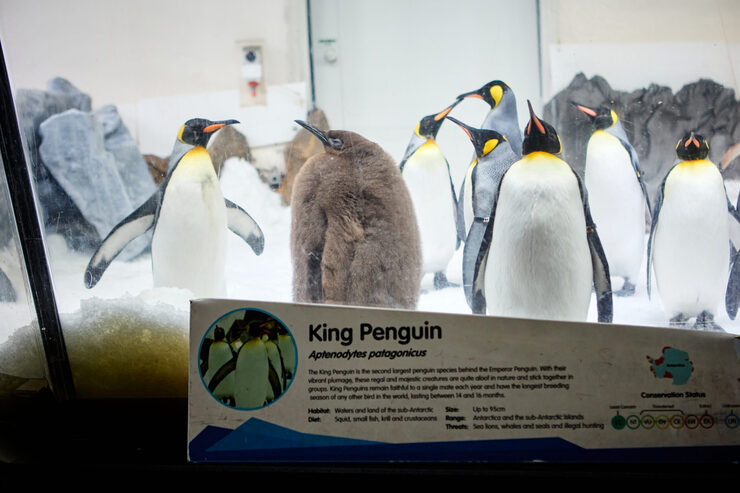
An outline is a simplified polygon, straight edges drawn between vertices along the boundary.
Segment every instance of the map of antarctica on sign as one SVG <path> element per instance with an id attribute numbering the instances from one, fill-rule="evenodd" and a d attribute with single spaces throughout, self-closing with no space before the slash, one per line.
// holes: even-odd
<path id="1" fill-rule="evenodd" d="M 662 356 L 656 359 L 647 356 L 648 361 L 651 363 L 651 372 L 658 378 L 673 378 L 673 385 L 683 385 L 688 381 L 693 371 L 693 365 L 690 360 L 687 352 L 677 349 L 669 347 L 665 347 L 662 352 Z"/>

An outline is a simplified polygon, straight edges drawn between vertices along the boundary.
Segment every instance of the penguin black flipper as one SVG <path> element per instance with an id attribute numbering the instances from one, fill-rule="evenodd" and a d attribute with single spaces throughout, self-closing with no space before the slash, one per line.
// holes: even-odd
<path id="1" fill-rule="evenodd" d="M 445 158 L 445 162 L 448 170 L 448 174 L 450 177 L 450 181 L 451 199 L 453 204 L 453 208 L 455 216 L 456 225 L 456 229 L 458 233 L 456 243 L 456 250 L 460 247 L 461 241 L 462 241 L 459 234 L 460 229 L 459 225 L 460 217 L 459 204 L 450 172 L 449 173 L 450 168 L 449 163 Z"/>
<path id="2" fill-rule="evenodd" d="M 291 211 L 300 210 L 302 215 L 301 222 L 309 225 L 298 229 L 295 224 L 297 215 L 292 211 L 291 240 L 291 256 L 293 260 L 293 292 L 295 301 L 300 302 L 323 303 L 324 299 L 322 272 L 323 253 L 327 226 L 326 216 L 316 199 L 316 192 L 319 188 L 320 182 L 320 173 L 313 171 L 318 161 L 312 160 L 305 163 L 306 171 L 299 172 L 294 182 L 291 204 Z"/>
<path id="3" fill-rule="evenodd" d="M 252 249 L 256 255 L 260 255 L 264 248 L 264 236 L 262 230 L 256 222 L 246 211 L 236 204 L 224 198 L 226 207 L 228 228 L 243 239 Z"/>
<path id="4" fill-rule="evenodd" d="M 619 139 L 622 145 L 624 146 L 630 157 L 631 163 L 645 199 L 649 215 L 652 219 L 652 212 L 650 200 L 644 180 L 642 171 L 639 165 L 639 158 L 633 146 L 629 142 L 622 139 Z"/>
<path id="5" fill-rule="evenodd" d="M 268 381 L 270 385 L 273 392 L 273 401 L 279 397 L 283 390 L 277 370 L 273 367 L 272 363 L 268 359 Z"/>
<path id="6" fill-rule="evenodd" d="M 651 278 L 652 250 L 652 244 L 655 231 L 657 227 L 660 210 L 662 206 L 665 183 L 668 176 L 675 166 L 675 163 L 670 169 L 659 186 L 657 192 L 656 200 L 653 211 L 650 231 L 647 248 L 646 284 L 649 300 L 651 295 Z"/>
<path id="7" fill-rule="evenodd" d="M 733 320 L 736 318 L 737 312 L 740 305 L 740 252 L 733 254 L 731 265 L 729 278 L 725 295 L 725 305 L 726 311 L 730 319 Z"/>
<path id="8" fill-rule="evenodd" d="M 236 368 L 237 358 L 235 354 L 230 360 L 225 363 L 216 371 L 208 384 L 208 388 L 211 393 L 215 392 L 215 390 L 222 381 L 231 373 L 235 371 Z"/>
<path id="9" fill-rule="evenodd" d="M 737 207 L 733 205 L 728 196 L 727 200 L 728 212 L 730 216 L 729 221 L 730 238 L 732 255 L 734 257 L 735 253 L 740 249 L 740 211 L 738 211 Z"/>
<path id="10" fill-rule="evenodd" d="M 459 191 L 459 195 L 457 200 L 456 209 L 457 213 L 456 224 L 458 239 L 457 238 L 458 244 L 462 241 L 466 241 L 467 233 L 465 230 L 464 205 L 464 198 L 467 176 L 465 176 L 462 183 Z"/>
<path id="11" fill-rule="evenodd" d="M 163 183 L 159 190 L 138 208 L 116 225 L 102 242 L 92 257 L 85 271 L 84 278 L 85 286 L 89 289 L 96 285 L 109 265 L 120 252 L 134 239 L 150 230 L 155 224 L 161 201 L 166 183 Z"/>
<path id="12" fill-rule="evenodd" d="M 462 268 L 464 289 L 466 300 L 473 313 L 478 314 L 486 314 L 485 284 L 484 275 L 488 257 L 490 241 L 492 236 L 492 224 L 482 218 L 475 217 L 465 243 Z"/>
<path id="13" fill-rule="evenodd" d="M 586 189 L 577 173 L 573 171 L 578 183 L 583 203 L 584 213 L 586 223 L 587 239 L 591 256 L 593 272 L 593 281 L 597 299 L 597 305 L 598 321 L 610 323 L 613 319 L 613 306 L 612 291 L 608 263 L 589 208 Z"/>

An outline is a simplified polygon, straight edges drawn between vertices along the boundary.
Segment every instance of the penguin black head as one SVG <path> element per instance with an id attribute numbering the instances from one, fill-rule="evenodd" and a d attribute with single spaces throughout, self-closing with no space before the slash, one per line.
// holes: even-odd
<path id="1" fill-rule="evenodd" d="M 676 154 L 679 159 L 686 160 L 702 160 L 707 158 L 709 151 L 709 146 L 707 140 L 702 135 L 696 134 L 692 131 L 679 140 L 676 147 Z"/>
<path id="2" fill-rule="evenodd" d="M 530 114 L 530 118 L 529 122 L 525 128 L 521 154 L 526 155 L 530 153 L 539 151 L 554 154 L 559 154 L 562 149 L 561 143 L 556 131 L 551 125 L 544 121 L 539 119 L 534 112 L 530 101 L 527 100 Z"/>
<path id="3" fill-rule="evenodd" d="M 182 125 L 178 133 L 178 140 L 189 145 L 206 147 L 209 140 L 216 131 L 227 125 L 239 123 L 237 120 L 212 121 L 200 118 L 197 118 L 189 120 Z"/>
<path id="4" fill-rule="evenodd" d="M 618 121 L 618 115 L 614 111 L 607 107 L 601 106 L 593 108 L 571 101 L 571 104 L 584 114 L 589 117 L 593 125 L 597 129 L 605 129 L 610 127 Z"/>
<path id="5" fill-rule="evenodd" d="M 331 131 L 325 132 L 304 121 L 298 120 L 294 121 L 299 124 L 318 138 L 324 146 L 336 150 L 340 150 L 343 148 L 344 144 L 343 140 L 335 134 L 330 137 Z"/>
<path id="6" fill-rule="evenodd" d="M 467 135 L 473 144 L 478 159 L 482 158 L 491 152 L 500 144 L 507 139 L 497 131 L 488 129 L 479 129 L 471 127 L 452 117 L 448 116 L 446 118 L 457 124 Z"/>
<path id="7" fill-rule="evenodd" d="M 483 99 L 487 103 L 490 105 L 491 109 L 495 108 L 501 101 L 506 93 L 511 91 L 510 87 L 505 83 L 499 80 L 495 80 L 488 83 L 476 90 L 461 94 L 456 98 L 460 100 L 471 97 Z"/>
<path id="8" fill-rule="evenodd" d="M 458 99 L 454 103 L 438 113 L 426 116 L 420 121 L 415 130 L 415 133 L 420 137 L 430 139 L 435 139 L 443 121 L 448 114 L 462 99 Z"/>
<path id="9" fill-rule="evenodd" d="M 219 326 L 216 326 L 214 330 L 214 341 L 223 341 L 225 338 L 225 332 L 223 328 Z"/>

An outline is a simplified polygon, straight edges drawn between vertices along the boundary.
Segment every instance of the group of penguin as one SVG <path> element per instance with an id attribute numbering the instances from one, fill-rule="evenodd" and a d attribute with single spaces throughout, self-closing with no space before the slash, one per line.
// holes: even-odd
<path id="1" fill-rule="evenodd" d="M 647 265 L 649 295 L 653 268 L 663 305 L 672 325 L 685 326 L 694 316 L 696 328 L 718 330 L 713 314 L 724 293 L 728 314 L 734 319 L 740 299 L 740 266 L 729 237 L 729 221 L 740 220 L 740 215 L 728 200 L 720 171 L 708 158 L 708 142 L 701 136 L 690 131 L 678 141 L 675 150 L 676 160 L 659 187 L 656 207 L 652 208 L 637 156 L 615 111 L 605 106 L 594 108 L 571 102 L 592 124 L 583 179 L 558 156 L 563 149 L 555 129 L 536 115 L 528 101 L 530 118 L 522 134 L 518 126 L 516 102 L 512 89 L 497 79 L 477 90 L 462 94 L 442 112 L 422 118 L 413 135 L 400 166 L 412 196 L 422 238 L 425 272 L 435 272 L 435 286 L 443 287 L 444 271 L 455 250 L 449 231 L 457 227 L 457 241 L 465 241 L 462 270 L 465 297 L 473 313 L 559 320 L 586 320 L 592 289 L 596 292 L 599 322 L 613 321 L 613 295 L 633 296 L 645 249 L 645 217 L 650 217 Z M 445 118 L 457 124 L 470 138 L 475 151 L 457 198 L 451 181 L 449 164 L 434 140 Z M 482 98 L 491 108 L 480 128 L 471 127 L 448 115 L 463 98 Z M 622 289 L 612 292 L 611 276 L 624 278 Z"/>
<path id="2" fill-rule="evenodd" d="M 228 330 L 216 324 L 209 335 L 205 338 L 200 351 L 200 373 L 207 388 L 215 398 L 227 405 L 242 409 L 255 409 L 271 403 L 284 393 L 294 376 L 296 367 L 296 354 L 294 342 L 285 328 L 275 319 L 261 312 L 245 310 L 243 319 L 234 320 Z"/>
<path id="3" fill-rule="evenodd" d="M 729 238 L 728 213 L 740 222 L 740 215 L 728 200 L 718 168 L 708 160 L 708 142 L 692 132 L 679 139 L 675 152 L 677 159 L 660 186 L 656 204 L 652 209 L 636 154 L 615 111 L 572 103 L 592 124 L 583 179 L 559 156 L 563 148 L 555 129 L 536 115 L 529 102 L 529 123 L 520 131 L 514 93 L 506 83 L 496 80 L 461 95 L 443 111 L 421 118 L 399 165 L 378 145 L 351 131 L 322 131 L 297 120 L 323 142 L 326 153 L 311 158 L 297 175 L 292 200 L 291 239 L 294 299 L 300 301 L 415 308 L 422 275 L 433 272 L 435 288 L 448 287 L 445 270 L 456 249 L 464 242 L 462 273 L 465 296 L 472 313 L 560 320 L 586 320 L 592 289 L 596 292 L 599 322 L 613 321 L 613 295 L 633 295 L 643 255 L 646 215 L 651 218 L 648 245 L 647 287 L 650 294 L 652 265 L 663 304 L 672 324 L 684 325 L 695 316 L 697 327 L 716 328 L 712 317 L 723 292 L 728 312 L 733 319 L 740 303 L 740 262 L 730 264 L 735 255 Z M 155 286 L 174 286 L 191 290 L 196 296 L 215 297 L 224 294 L 226 228 L 241 236 L 258 256 L 265 246 L 262 230 L 246 211 L 223 197 L 206 146 L 213 133 L 237 120 L 212 121 L 198 118 L 189 120 L 179 129 L 166 178 L 152 197 L 111 230 L 91 259 L 85 272 L 85 286 L 92 288 L 118 253 L 134 238 L 152 229 L 152 267 Z M 458 196 L 448 163 L 434 139 L 445 119 L 458 125 L 475 148 Z M 480 128 L 469 126 L 449 114 L 465 98 L 481 98 L 491 108 Z M 624 278 L 624 287 L 612 294 L 611 275 Z"/>
<path id="4" fill-rule="evenodd" d="M 503 81 L 495 80 L 476 90 L 462 94 L 442 112 L 422 118 L 416 129 L 400 166 L 414 202 L 424 251 L 424 272 L 435 272 L 435 280 L 444 279 L 444 271 L 455 250 L 448 242 L 438 249 L 433 243 L 442 230 L 464 243 L 462 274 L 466 299 L 473 313 L 560 320 L 586 320 L 593 286 L 596 290 L 599 321 L 610 322 L 613 314 L 611 287 L 608 264 L 590 211 L 583 184 L 571 167 L 557 156 L 561 151 L 560 139 L 552 126 L 538 117 L 529 103 L 530 119 L 522 134 L 518 124 L 516 102 L 513 91 Z M 451 184 L 449 164 L 434 140 L 444 119 L 448 119 L 460 127 L 470 139 L 475 151 L 458 196 Z M 450 111 L 465 98 L 480 98 L 491 107 L 480 129 L 470 126 L 450 116 Z M 430 263 L 426 254 L 430 250 L 444 253 L 444 259 Z M 442 188 L 443 179 L 447 180 L 447 187 Z"/>

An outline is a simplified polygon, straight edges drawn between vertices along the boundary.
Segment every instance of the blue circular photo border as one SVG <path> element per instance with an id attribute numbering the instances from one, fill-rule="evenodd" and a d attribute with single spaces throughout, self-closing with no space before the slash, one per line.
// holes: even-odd
<path id="1" fill-rule="evenodd" d="M 290 380 L 286 385 L 284 390 L 276 399 L 262 406 L 251 408 L 244 408 L 230 405 L 213 395 L 204 379 L 204 375 L 200 363 L 198 366 L 198 371 L 200 379 L 206 390 L 213 399 L 220 404 L 232 410 L 247 411 L 256 411 L 268 407 L 281 399 L 289 390 L 298 372 L 299 361 L 297 344 L 292 332 L 284 322 L 273 314 L 265 310 L 252 307 L 244 307 L 229 311 L 220 316 L 212 323 L 211 323 L 201 339 L 198 352 L 198 361 L 200 361 L 204 343 L 206 339 L 213 331 L 218 322 L 237 312 L 246 312 L 251 311 L 261 313 L 274 319 L 284 328 L 289 335 L 292 343 L 295 355 L 295 367 Z"/>

